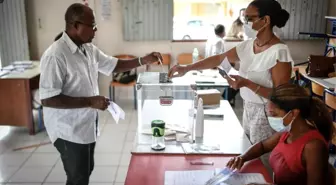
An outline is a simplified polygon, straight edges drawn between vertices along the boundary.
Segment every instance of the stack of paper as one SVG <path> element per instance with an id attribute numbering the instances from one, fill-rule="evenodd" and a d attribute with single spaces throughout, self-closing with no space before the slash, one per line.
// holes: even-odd
<path id="1" fill-rule="evenodd" d="M 215 146 L 211 146 L 197 143 L 192 144 L 188 143 L 181 143 L 182 147 L 186 155 L 187 154 L 198 154 L 202 153 L 211 154 L 221 154 L 224 152 L 221 152 L 220 147 L 219 145 Z"/>
<path id="2" fill-rule="evenodd" d="M 165 180 L 164 185 L 205 185 L 205 184 L 208 180 L 214 176 L 214 171 L 212 170 L 198 170 L 196 171 L 166 171 L 165 174 Z"/>
<path id="3" fill-rule="evenodd" d="M 242 185 L 252 183 L 260 183 L 262 184 L 266 182 L 262 174 L 256 173 L 238 173 L 226 168 L 227 169 L 205 170 L 183 171 L 165 171 L 165 178 L 164 185 Z"/>

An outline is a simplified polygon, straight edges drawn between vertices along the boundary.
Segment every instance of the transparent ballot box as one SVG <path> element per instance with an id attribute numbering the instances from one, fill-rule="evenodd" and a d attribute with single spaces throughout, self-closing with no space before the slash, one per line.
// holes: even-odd
<path id="1" fill-rule="evenodd" d="M 191 129 L 192 131 L 195 120 L 194 115 L 194 106 L 196 94 L 196 85 L 190 81 L 167 81 L 167 73 L 150 72 L 139 73 L 136 86 L 138 115 L 138 126 L 136 142 L 137 145 L 150 145 L 152 141 L 152 130 L 151 125 L 153 121 L 158 120 L 165 122 L 165 129 L 164 138 L 166 144 L 175 143 L 177 137 L 182 137 L 182 139 L 191 140 Z"/>

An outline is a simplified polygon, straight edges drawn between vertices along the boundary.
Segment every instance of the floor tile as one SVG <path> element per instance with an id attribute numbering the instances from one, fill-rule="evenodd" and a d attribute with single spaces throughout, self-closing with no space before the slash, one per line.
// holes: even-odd
<path id="1" fill-rule="evenodd" d="M 96 150 L 95 148 L 96 153 L 121 153 L 123 149 L 123 145 L 125 144 L 121 143 L 113 143 L 99 142 L 98 144 L 97 142 Z"/>
<path id="2" fill-rule="evenodd" d="M 133 148 L 134 143 L 132 142 L 126 142 L 123 149 L 123 153 L 131 153 L 131 152 Z"/>
<path id="3" fill-rule="evenodd" d="M 1 167 L 0 172 L 0 183 L 3 183 L 8 181 L 10 177 L 14 175 L 16 171 L 17 172 L 19 170 L 19 166 L 13 167 L 15 166 L 10 166 L 4 167 L 4 166 L 2 167 L 0 166 Z"/>
<path id="4" fill-rule="evenodd" d="M 27 161 L 24 165 L 25 166 L 54 166 L 56 163 L 60 156 L 58 154 L 48 153 L 34 153 Z"/>
<path id="5" fill-rule="evenodd" d="M 115 185 L 111 182 L 109 183 L 90 183 L 90 185 Z M 45 184 L 41 184 L 44 185 L 63 185 L 66 183 L 43 183 Z M 24 185 L 26 184 L 22 184 L 20 185 Z M 122 185 L 124 185 L 123 182 Z"/>
<path id="6" fill-rule="evenodd" d="M 133 142 L 135 138 L 136 132 L 134 131 L 130 131 L 127 133 L 126 140 L 128 142 Z"/>
<path id="7" fill-rule="evenodd" d="M 4 165 L 9 166 L 20 166 L 32 155 L 29 153 L 6 153 L 0 156 L 0 166 Z"/>
<path id="8" fill-rule="evenodd" d="M 112 132 L 110 133 L 117 132 L 124 132 L 128 131 L 129 124 L 108 124 L 104 127 L 104 131 L 102 132 Z"/>
<path id="9" fill-rule="evenodd" d="M 104 183 L 109 182 L 113 183 L 115 179 L 116 171 L 117 173 L 117 167 L 113 167 L 99 166 L 95 166 L 95 168 L 90 178 L 90 182 L 94 183 L 98 182 L 102 182 Z"/>
<path id="10" fill-rule="evenodd" d="M 45 181 L 46 182 L 50 183 L 51 182 L 63 183 L 63 185 L 66 181 L 66 176 L 63 166 L 55 166 L 51 171 L 51 172 L 48 176 Z"/>
<path id="11" fill-rule="evenodd" d="M 96 166 L 118 166 L 120 162 L 121 154 L 113 153 L 96 153 L 95 156 L 95 160 L 94 162 Z"/>
<path id="12" fill-rule="evenodd" d="M 40 183 L 8 183 L 5 185 L 43 185 Z"/>
<path id="13" fill-rule="evenodd" d="M 117 173 L 116 180 L 115 182 L 119 182 L 121 183 L 125 182 L 126 176 L 127 176 L 128 168 L 129 167 L 124 167 L 120 166 L 118 169 Z"/>
<path id="14" fill-rule="evenodd" d="M 131 153 L 122 153 L 121 160 L 120 159 L 120 164 L 118 165 L 123 166 L 129 166 L 131 157 Z"/>
<path id="15" fill-rule="evenodd" d="M 9 182 L 21 183 L 23 182 L 27 183 L 32 182 L 40 182 L 42 183 L 50 171 L 52 167 L 23 167 L 11 177 Z"/>
<path id="16" fill-rule="evenodd" d="M 35 153 L 58 153 L 57 149 L 55 148 L 53 144 L 47 144 L 49 145 L 45 145 L 38 147 L 35 151 Z"/>

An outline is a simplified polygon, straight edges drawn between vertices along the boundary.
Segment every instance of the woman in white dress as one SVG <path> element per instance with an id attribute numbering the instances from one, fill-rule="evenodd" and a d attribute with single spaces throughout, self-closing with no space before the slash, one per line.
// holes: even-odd
<path id="1" fill-rule="evenodd" d="M 235 89 L 240 89 L 241 96 L 244 100 L 243 127 L 245 132 L 253 144 L 257 143 L 271 136 L 274 132 L 267 120 L 265 113 L 265 105 L 273 87 L 290 82 L 292 71 L 293 61 L 288 48 L 273 32 L 273 27 L 276 26 L 280 28 L 284 27 L 289 18 L 289 14 L 286 10 L 282 9 L 280 4 L 274 0 L 254 0 L 247 8 L 245 12 L 245 24 L 253 31 L 257 32 L 257 37 L 243 42 L 236 47 L 225 53 L 210 57 L 193 64 L 186 66 L 175 65 L 169 72 L 169 77 L 182 76 L 187 72 L 191 70 L 195 70 L 210 69 L 225 63 L 223 61 L 226 57 L 232 65 L 240 61 L 239 76 L 230 76 L 235 80 L 227 79 L 231 87 Z"/>

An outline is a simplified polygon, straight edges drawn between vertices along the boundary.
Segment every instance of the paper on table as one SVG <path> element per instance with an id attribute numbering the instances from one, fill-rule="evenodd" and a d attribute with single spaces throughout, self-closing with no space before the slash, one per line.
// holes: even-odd
<path id="1" fill-rule="evenodd" d="M 165 176 L 164 185 L 204 185 L 208 180 L 214 176 L 214 170 L 195 170 L 193 171 L 167 171 L 165 172 Z"/>
<path id="2" fill-rule="evenodd" d="M 258 183 L 262 184 L 266 183 L 266 182 L 262 174 L 258 173 L 239 173 L 235 172 L 233 173 L 229 173 L 230 175 L 225 178 L 224 178 L 219 182 L 222 182 L 221 185 L 223 184 L 236 185 L 247 184 L 254 183 Z M 216 169 L 215 172 L 216 176 L 224 171 L 228 171 L 225 169 Z"/>
<path id="3" fill-rule="evenodd" d="M 125 118 L 125 113 L 118 105 L 111 101 L 110 100 L 110 105 L 108 106 L 108 110 L 112 115 L 113 118 L 118 125 L 118 123 L 120 118 L 124 120 Z"/>
<path id="4" fill-rule="evenodd" d="M 183 151 L 184 149 L 185 154 L 198 154 L 202 153 L 211 154 L 221 154 L 224 153 L 220 150 L 220 146 L 219 145 L 215 146 L 211 146 L 198 143 L 191 144 L 189 143 L 183 143 L 181 144 Z"/>
<path id="5" fill-rule="evenodd" d="M 215 169 L 215 175 L 207 181 L 205 185 L 225 185 L 227 184 L 222 182 L 224 182 L 230 178 L 234 172 L 234 171 L 228 168 L 223 168 L 225 169 Z"/>

